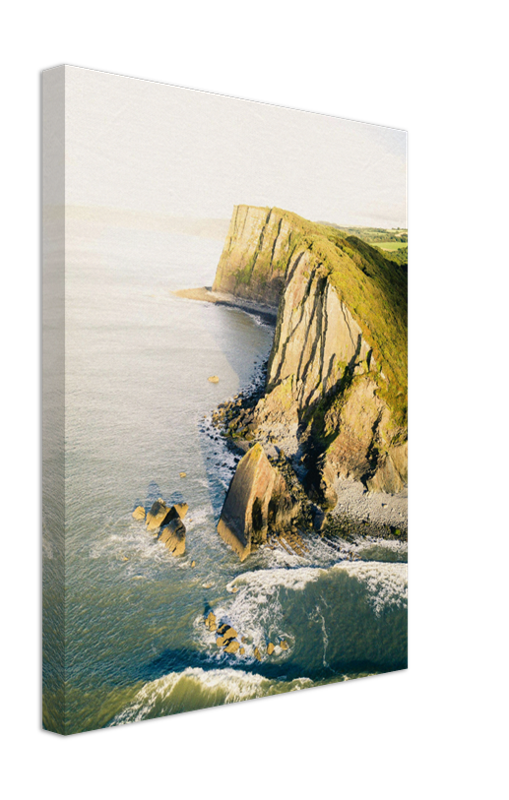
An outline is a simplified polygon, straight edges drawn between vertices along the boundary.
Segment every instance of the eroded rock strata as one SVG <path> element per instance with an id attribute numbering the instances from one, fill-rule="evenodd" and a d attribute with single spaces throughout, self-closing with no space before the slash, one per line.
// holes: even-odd
<path id="1" fill-rule="evenodd" d="M 222 538 L 234 549 L 242 561 L 262 544 L 266 543 L 269 530 L 276 531 L 288 528 L 299 512 L 299 503 L 292 495 L 283 476 L 269 461 L 261 444 L 257 443 L 245 454 L 239 463 L 229 488 L 217 529 Z"/>
<path id="2" fill-rule="evenodd" d="M 274 341 L 268 365 L 265 391 L 252 408 L 243 408 L 229 420 L 230 432 L 239 438 L 283 445 L 286 454 L 306 466 L 308 485 L 325 507 L 333 507 L 335 499 L 334 483 L 341 478 L 360 480 L 372 491 L 399 492 L 407 483 L 407 282 L 406 269 L 384 258 L 381 253 L 360 240 L 325 225 L 311 223 L 287 211 L 239 206 L 234 211 L 212 290 L 278 307 Z"/>

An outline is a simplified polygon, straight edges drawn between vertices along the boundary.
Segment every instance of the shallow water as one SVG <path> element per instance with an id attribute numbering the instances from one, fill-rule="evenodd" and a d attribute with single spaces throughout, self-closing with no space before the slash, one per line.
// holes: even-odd
<path id="1" fill-rule="evenodd" d="M 258 379 L 259 369 L 271 348 L 273 330 L 258 319 L 241 311 L 177 298 L 171 290 L 211 284 L 223 244 L 216 241 L 160 232 L 114 228 L 84 221 L 67 223 L 66 316 L 66 719 L 69 733 L 288 691 L 406 666 L 407 591 L 406 546 L 395 542 L 326 543 L 310 533 L 306 538 L 308 552 L 302 558 L 280 549 L 263 549 L 241 564 L 214 529 L 236 461 L 210 424 L 210 413 L 218 404 Z M 130 516 L 138 503 L 147 507 L 159 496 L 170 502 L 185 500 L 188 504 L 186 555 L 177 560 Z M 203 623 L 203 613 L 209 606 L 246 638 L 244 656 L 223 654 Z M 284 638 L 290 647 L 258 663 L 253 650 Z M 45 563 L 51 562 L 51 542 L 45 537 Z M 54 699 L 48 690 L 45 700 L 49 720 Z M 53 610 L 48 600 L 44 612 L 50 623 Z M 206 380 L 213 373 L 221 378 L 217 385 Z M 363 561 L 348 562 L 353 553 Z"/>

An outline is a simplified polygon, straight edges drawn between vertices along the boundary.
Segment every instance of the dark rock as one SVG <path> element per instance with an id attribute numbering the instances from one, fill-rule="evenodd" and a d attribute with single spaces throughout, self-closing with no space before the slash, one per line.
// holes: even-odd
<path id="1" fill-rule="evenodd" d="M 147 515 L 147 530 L 154 531 L 163 526 L 168 524 L 171 520 L 184 518 L 188 510 L 188 505 L 185 503 L 169 507 L 161 498 L 153 504 Z"/>
<path id="2" fill-rule="evenodd" d="M 180 517 L 176 517 L 169 522 L 169 524 L 164 526 L 161 530 L 159 537 L 159 541 L 165 545 L 173 555 L 177 556 L 184 555 L 185 551 L 185 541 L 186 529 Z"/>
<path id="3" fill-rule="evenodd" d="M 170 511 L 170 509 L 160 497 L 159 500 L 155 501 L 147 515 L 147 531 L 156 531 L 165 521 Z"/>

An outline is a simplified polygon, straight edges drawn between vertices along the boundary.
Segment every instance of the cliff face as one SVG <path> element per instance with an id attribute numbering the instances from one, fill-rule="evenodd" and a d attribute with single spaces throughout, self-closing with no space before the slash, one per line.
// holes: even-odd
<path id="1" fill-rule="evenodd" d="M 213 289 L 274 305 L 279 302 L 276 330 L 268 368 L 266 393 L 253 411 L 258 440 L 283 442 L 285 452 L 304 461 L 316 490 L 328 506 L 335 503 L 334 483 L 337 478 L 361 479 L 371 490 L 398 492 L 407 481 L 406 372 L 406 272 L 355 237 L 344 238 L 340 231 L 307 221 L 289 212 L 240 206 L 235 209 Z"/>
<path id="2" fill-rule="evenodd" d="M 285 274 L 288 260 L 297 243 L 297 233 L 284 216 L 284 212 L 242 205 L 235 207 L 213 285 L 213 291 L 227 293 L 277 307 L 285 282 Z"/>

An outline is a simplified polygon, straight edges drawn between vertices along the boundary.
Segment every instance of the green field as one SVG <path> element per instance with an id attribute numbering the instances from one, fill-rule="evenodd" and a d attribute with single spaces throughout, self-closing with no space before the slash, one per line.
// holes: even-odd
<path id="1" fill-rule="evenodd" d="M 408 247 L 408 242 L 376 242 L 376 246 L 380 248 L 388 251 L 392 251 L 397 250 L 401 248 Z"/>

